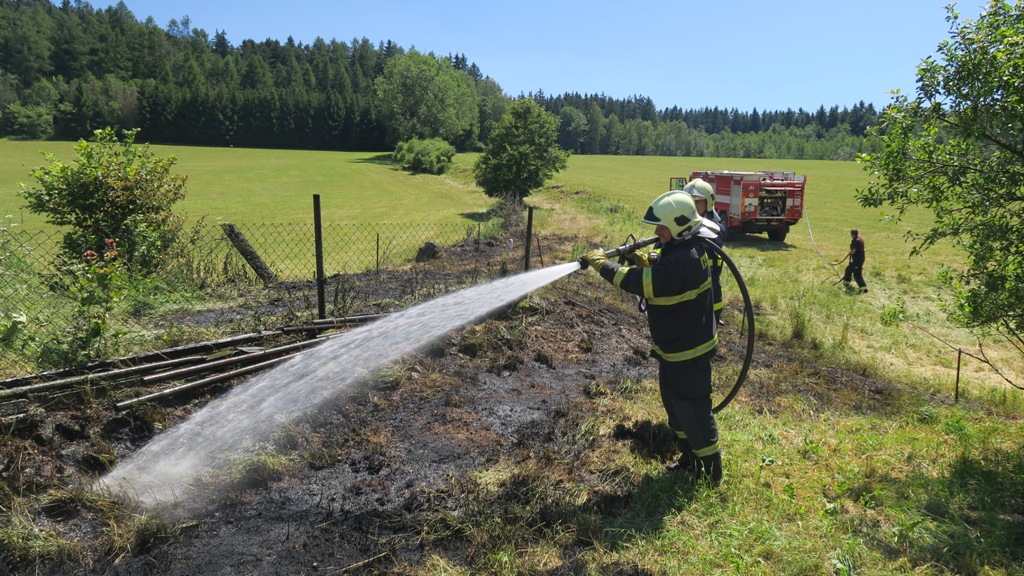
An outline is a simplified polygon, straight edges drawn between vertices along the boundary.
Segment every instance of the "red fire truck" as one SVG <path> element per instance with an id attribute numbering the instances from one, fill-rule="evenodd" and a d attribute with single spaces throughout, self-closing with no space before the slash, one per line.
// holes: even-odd
<path id="1" fill-rule="evenodd" d="M 715 191 L 715 209 L 725 225 L 724 231 L 727 240 L 735 233 L 767 232 L 768 238 L 774 241 L 784 241 L 791 226 L 796 224 L 802 216 L 806 176 L 794 172 L 772 171 L 754 171 L 748 172 L 721 170 L 691 172 L 690 178 L 676 177 L 670 178 L 670 189 L 681 189 L 691 179 L 700 178 L 710 183 Z"/>

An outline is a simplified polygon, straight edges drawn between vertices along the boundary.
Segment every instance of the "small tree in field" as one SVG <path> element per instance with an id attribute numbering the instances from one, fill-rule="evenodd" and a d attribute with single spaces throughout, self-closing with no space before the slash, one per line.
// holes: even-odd
<path id="1" fill-rule="evenodd" d="M 533 99 L 521 98 L 511 104 L 508 111 L 496 124 L 485 149 L 474 166 L 474 174 L 476 182 L 488 196 L 518 203 L 555 174 L 566 167 L 569 154 L 557 145 L 559 119 L 545 111 Z"/>
<path id="2" fill-rule="evenodd" d="M 946 269 L 943 274 L 955 292 L 950 317 L 969 328 L 999 332 L 1024 355 L 1024 209 L 1024 96 L 1021 89 L 1024 60 L 1024 3 L 1011 4 L 995 0 L 977 20 L 960 23 L 954 6 L 949 6 L 950 38 L 939 45 L 938 58 L 925 58 L 917 69 L 917 96 L 912 99 L 897 93 L 871 133 L 881 138 L 881 152 L 862 155 L 859 159 L 874 178 L 866 189 L 857 191 L 858 202 L 867 207 L 893 206 L 896 220 L 909 208 L 920 206 L 932 210 L 935 222 L 928 231 L 912 231 L 916 253 L 940 241 L 952 241 L 964 250 L 966 266 Z"/>
<path id="3" fill-rule="evenodd" d="M 174 242 L 183 224 L 184 216 L 173 212 L 173 205 L 185 197 L 187 176 L 171 174 L 176 157 L 158 158 L 150 151 L 148 146 L 135 146 L 134 141 L 137 130 L 124 131 L 120 142 L 112 129 L 95 130 L 92 144 L 81 139 L 76 146 L 77 157 L 71 164 L 60 161 L 53 154 L 43 153 L 50 164 L 31 171 L 38 184 L 37 189 L 21 185 L 21 192 L 31 212 L 45 215 L 49 223 L 73 228 L 64 236 L 64 250 L 71 259 L 77 260 L 87 251 L 106 252 L 109 240 L 115 242 L 120 256 L 133 270 L 145 272 L 155 270 L 162 257 Z"/>

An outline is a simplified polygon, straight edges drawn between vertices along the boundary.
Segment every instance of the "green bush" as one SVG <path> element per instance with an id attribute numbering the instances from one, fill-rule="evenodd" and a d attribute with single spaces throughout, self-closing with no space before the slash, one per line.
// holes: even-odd
<path id="1" fill-rule="evenodd" d="M 450 166 L 456 151 L 452 145 L 440 138 L 430 139 L 413 139 L 401 142 L 397 145 L 394 154 L 395 161 L 404 169 L 415 172 L 439 175 L 445 173 Z"/>
<path id="2" fill-rule="evenodd" d="M 53 154 L 43 153 L 49 164 L 33 170 L 30 174 L 38 181 L 35 189 L 22 184 L 21 194 L 31 212 L 45 215 L 48 223 L 72 228 L 64 235 L 64 250 L 69 261 L 78 261 L 87 250 L 103 254 L 114 241 L 120 257 L 134 272 L 153 273 L 160 268 L 162 258 L 174 243 L 183 225 L 184 215 L 173 210 L 174 205 L 185 198 L 187 177 L 172 173 L 176 157 L 160 158 L 151 152 L 148 145 L 137 146 L 134 141 L 137 130 L 125 130 L 121 141 L 111 128 L 95 131 L 91 143 L 80 139 L 76 146 L 77 158 L 71 163 L 58 160 Z"/>

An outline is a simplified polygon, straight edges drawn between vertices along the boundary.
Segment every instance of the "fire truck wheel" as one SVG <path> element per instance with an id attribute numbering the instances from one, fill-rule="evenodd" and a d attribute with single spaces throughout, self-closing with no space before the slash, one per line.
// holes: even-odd
<path id="1" fill-rule="evenodd" d="M 768 238 L 773 241 L 783 242 L 787 236 L 788 230 L 773 230 L 768 232 Z"/>

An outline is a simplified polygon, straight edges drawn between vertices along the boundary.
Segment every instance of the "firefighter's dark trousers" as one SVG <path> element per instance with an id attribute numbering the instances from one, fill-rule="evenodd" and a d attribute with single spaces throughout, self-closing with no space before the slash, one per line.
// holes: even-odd
<path id="1" fill-rule="evenodd" d="M 851 279 L 855 280 L 859 288 L 867 287 L 862 274 L 863 262 L 856 262 L 851 261 L 846 267 L 843 278 L 843 282 L 848 283 L 852 280 Z"/>
<path id="2" fill-rule="evenodd" d="M 695 360 L 680 362 L 669 362 L 659 359 L 659 384 L 662 400 L 668 417 L 669 425 L 679 438 L 686 438 L 697 456 L 709 456 L 718 452 L 718 432 L 716 420 L 712 412 L 711 387 L 711 354 L 707 354 Z"/>

